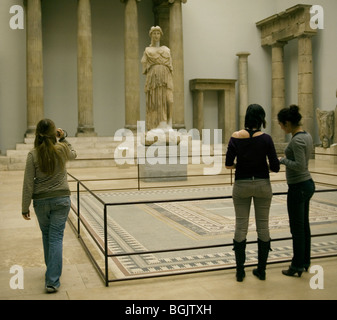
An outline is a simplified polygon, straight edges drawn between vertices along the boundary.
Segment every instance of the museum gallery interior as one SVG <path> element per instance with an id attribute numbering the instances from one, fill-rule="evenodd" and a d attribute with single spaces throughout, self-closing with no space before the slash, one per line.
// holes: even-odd
<path id="1" fill-rule="evenodd" d="M 0 148 L 1 228 L 0 299 L 214 299 L 336 299 L 337 205 L 337 99 L 336 20 L 337 4 L 335 0 L 307 0 L 304 4 L 293 0 L 211 0 L 2 0 L 0 7 L 1 68 L 0 77 Z M 314 149 L 309 161 L 309 169 L 316 184 L 316 191 L 310 204 L 313 264 L 320 267 L 304 273 L 301 278 L 283 277 L 281 271 L 291 262 L 292 250 L 287 209 L 287 185 L 284 166 L 278 173 L 270 173 L 273 195 L 269 221 L 272 241 L 265 285 L 255 279 L 250 270 L 242 284 L 235 281 L 235 254 L 233 248 L 235 217 L 232 194 L 235 170 L 225 169 L 225 157 L 228 143 L 234 131 L 244 128 L 246 110 L 249 104 L 260 104 L 266 112 L 266 132 L 272 137 L 278 155 L 282 157 L 291 137 L 281 130 L 277 116 L 280 110 L 293 104 L 298 105 L 302 116 L 301 126 L 313 137 Z M 76 151 L 78 158 L 67 163 L 68 181 L 71 192 L 71 208 L 64 236 L 62 286 L 56 295 L 45 295 L 42 285 L 45 269 L 39 224 L 34 214 L 29 222 L 21 218 L 22 185 L 27 155 L 34 147 L 36 124 L 46 117 L 67 132 L 67 139 Z M 250 213 L 246 263 L 248 270 L 257 264 L 258 256 L 254 207 Z M 13 266 L 22 266 L 24 285 L 14 290 L 10 280 Z M 315 283 L 311 278 L 324 269 L 324 290 L 320 277 Z"/>

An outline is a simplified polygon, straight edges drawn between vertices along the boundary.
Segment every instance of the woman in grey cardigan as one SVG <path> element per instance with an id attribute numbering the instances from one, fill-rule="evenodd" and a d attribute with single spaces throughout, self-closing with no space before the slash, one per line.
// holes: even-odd
<path id="1" fill-rule="evenodd" d="M 48 119 L 43 119 L 37 125 L 34 144 L 34 149 L 28 153 L 25 170 L 23 186 L 22 201 L 22 214 L 24 219 L 30 220 L 30 214 L 29 207 L 33 199 L 34 210 L 38 220 L 42 235 L 45 263 L 47 268 L 45 278 L 46 291 L 50 293 L 56 292 L 60 284 L 60 278 L 62 270 L 62 257 L 63 235 L 67 218 L 70 208 L 70 192 L 67 179 L 66 162 L 75 158 L 77 154 L 65 138 L 65 132 L 61 129 L 56 129 L 54 122 Z M 59 142 L 56 141 L 58 136 Z"/>
<path id="2" fill-rule="evenodd" d="M 293 255 L 292 262 L 288 270 L 283 270 L 282 273 L 288 276 L 293 276 L 297 274 L 300 277 L 304 269 L 308 270 L 310 263 L 311 237 L 309 218 L 309 202 L 315 191 L 315 185 L 308 169 L 308 164 L 310 156 L 313 150 L 313 141 L 311 135 L 303 130 L 300 123 L 302 118 L 297 105 L 292 105 L 288 108 L 282 109 L 278 114 L 278 120 L 282 130 L 287 134 L 292 133 L 292 138 L 285 150 L 285 157 L 279 158 L 281 164 L 286 165 L 286 176 L 288 187 L 287 203 L 290 227 L 293 243 Z"/>

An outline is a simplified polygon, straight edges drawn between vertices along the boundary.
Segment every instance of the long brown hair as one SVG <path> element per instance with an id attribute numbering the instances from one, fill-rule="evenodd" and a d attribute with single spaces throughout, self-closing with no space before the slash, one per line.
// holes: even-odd
<path id="1" fill-rule="evenodd" d="M 62 168 L 65 164 L 65 159 L 62 158 L 59 152 L 59 148 L 56 147 L 57 140 L 56 137 L 56 127 L 53 121 L 49 119 L 43 119 L 38 123 L 36 128 L 34 146 L 37 152 L 37 156 L 40 169 L 44 173 L 50 175 L 54 173 L 57 162 L 59 162 Z"/>

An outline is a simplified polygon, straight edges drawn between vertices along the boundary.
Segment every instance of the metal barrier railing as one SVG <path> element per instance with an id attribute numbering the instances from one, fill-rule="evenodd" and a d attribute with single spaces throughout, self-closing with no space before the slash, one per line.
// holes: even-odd
<path id="1" fill-rule="evenodd" d="M 150 254 L 172 252 L 194 250 L 207 249 L 232 246 L 234 244 L 231 243 L 203 246 L 180 248 L 176 248 L 161 250 L 153 250 L 121 253 L 115 254 L 108 254 L 108 230 L 107 215 L 108 207 L 115 206 L 156 203 L 179 202 L 184 202 L 200 200 L 208 200 L 229 199 L 233 196 L 223 196 L 190 198 L 178 199 L 156 200 L 130 201 L 114 203 L 106 202 L 95 193 L 97 191 L 105 191 L 108 189 L 100 189 L 93 191 L 82 182 L 87 181 L 98 181 L 93 179 L 81 180 L 76 178 L 73 174 L 67 173 L 77 184 L 76 192 L 77 196 L 77 207 L 71 206 L 77 218 L 77 225 L 68 219 L 70 224 L 77 234 L 78 238 L 95 267 L 105 283 L 106 287 L 111 282 L 140 279 L 152 277 L 160 277 L 167 276 L 167 274 L 157 275 L 146 275 L 137 277 L 133 276 L 120 279 L 109 279 L 109 258 L 116 258 L 124 256 L 129 256 Z M 86 223 L 81 216 L 81 188 L 92 196 L 103 205 L 103 229 L 104 237 L 103 245 L 98 241 Z M 101 267 L 90 250 L 83 237 L 81 231 L 81 225 L 85 228 L 87 233 L 94 242 L 99 250 L 104 255 L 104 268 Z M 230 269 L 235 268 L 234 266 L 223 267 L 213 267 L 209 269 L 199 270 L 191 270 L 181 271 L 177 274 L 186 274 L 191 273 Z M 316 193 L 337 192 L 337 183 L 314 182 L 330 187 L 330 189 L 316 190 Z M 311 171 L 312 174 L 319 175 L 327 175 L 337 179 L 337 174 L 326 173 Z M 324 237 L 337 235 L 337 233 L 325 233 L 312 235 L 312 237 Z M 311 257 L 313 259 L 332 257 L 337 257 L 337 252 L 332 254 Z M 291 240 L 291 236 L 284 238 L 280 238 L 272 239 L 272 242 Z M 288 192 L 274 192 L 273 196 L 286 195 Z M 138 175 L 138 183 L 136 188 L 126 188 L 129 190 L 134 189 L 141 190 L 139 181 L 140 177 Z M 282 260 L 267 263 L 271 264 L 288 262 L 291 260 Z M 230 172 L 231 178 L 230 185 L 233 180 L 233 171 Z M 246 244 L 252 244 L 257 243 L 257 241 L 250 241 Z M 101 181 L 114 180 L 112 179 L 98 179 Z M 121 180 L 135 179 L 133 178 L 126 178 Z M 126 190 L 121 187 L 116 190 Z M 247 266 L 252 266 L 257 264 L 247 264 Z M 189 187 L 197 185 L 185 185 Z M 142 189 L 147 189 L 152 187 L 146 187 Z M 200 175 L 191 175 L 197 177 Z M 166 185 L 165 188 L 170 187 Z M 214 183 L 210 185 L 216 185 Z M 202 186 L 200 183 L 198 186 Z M 181 185 L 175 187 L 181 187 Z"/>
<path id="2" fill-rule="evenodd" d="M 122 159 L 124 161 L 133 163 L 136 170 L 136 174 L 134 177 L 93 179 L 81 179 L 82 182 L 99 181 L 120 181 L 118 180 L 127 181 L 137 181 L 137 186 L 133 187 L 117 188 L 114 190 L 127 190 L 136 189 L 138 190 L 145 189 L 162 188 L 162 186 L 142 186 L 142 180 L 147 177 L 142 177 L 140 173 L 140 167 L 139 162 L 147 160 L 152 157 L 147 156 L 145 157 L 137 156 L 132 157 L 128 157 L 118 158 L 111 157 L 101 158 L 89 158 L 75 159 L 74 162 L 93 160 L 97 161 L 114 160 L 114 161 Z M 230 173 L 220 173 L 215 175 L 218 177 L 229 177 L 230 181 L 229 183 L 231 186 L 234 182 L 234 177 L 233 170 L 226 170 Z M 204 177 L 204 174 L 188 174 L 185 176 L 181 175 L 177 176 L 171 176 L 168 178 L 193 178 Z M 207 155 L 207 157 L 221 157 L 222 161 L 222 166 L 225 166 L 224 161 L 225 163 L 226 154 L 223 153 L 219 154 L 213 154 L 215 153 Z M 191 164 L 191 160 L 194 157 L 201 157 L 200 154 L 194 155 L 189 154 L 180 157 L 184 159 L 188 159 L 188 164 Z M 337 154 L 312 153 L 314 158 L 318 155 L 322 157 L 337 157 Z M 330 174 L 332 173 L 316 172 L 311 170 L 311 174 L 329 175 L 333 176 L 337 178 L 337 175 Z M 195 185 L 191 184 L 186 184 L 187 187 L 200 186 L 200 183 Z M 151 176 L 152 179 L 157 179 L 159 180 L 163 178 L 158 176 Z M 176 185 L 168 185 L 166 184 L 163 188 L 167 188 L 172 187 L 176 187 Z M 94 191 L 103 191 L 110 190 L 112 189 L 97 189 Z M 323 183 L 326 185 L 331 185 L 332 186 L 337 185 L 337 182 L 334 184 Z M 285 180 L 275 180 L 274 178 L 273 182 L 280 182 Z M 153 157 L 158 160 L 159 160 L 163 157 L 157 156 L 159 157 Z M 284 173 L 284 169 L 279 171 Z M 179 186 L 185 186 L 180 183 Z M 209 185 L 214 185 L 214 183 L 210 183 Z M 220 184 L 219 181 L 215 184 Z M 220 183 L 225 184 L 227 183 Z"/>

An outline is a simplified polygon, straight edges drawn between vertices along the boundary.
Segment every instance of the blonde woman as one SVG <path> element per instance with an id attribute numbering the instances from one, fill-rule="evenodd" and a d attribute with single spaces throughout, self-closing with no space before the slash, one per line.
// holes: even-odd
<path id="1" fill-rule="evenodd" d="M 29 209 L 32 199 L 35 213 L 37 217 L 42 234 L 45 264 L 47 268 L 45 276 L 45 283 L 46 291 L 50 293 L 56 292 L 60 285 L 60 278 L 62 271 L 62 258 L 63 236 L 66 222 L 70 208 L 70 191 L 67 179 L 66 162 L 76 158 L 76 153 L 65 138 L 66 132 L 61 129 L 56 129 L 54 122 L 48 119 L 43 119 L 37 125 L 34 144 L 34 149 L 29 152 L 27 157 L 24 177 L 22 199 L 22 214 L 24 219 L 30 220 L 30 213 Z M 59 142 L 56 141 L 58 136 Z"/>

